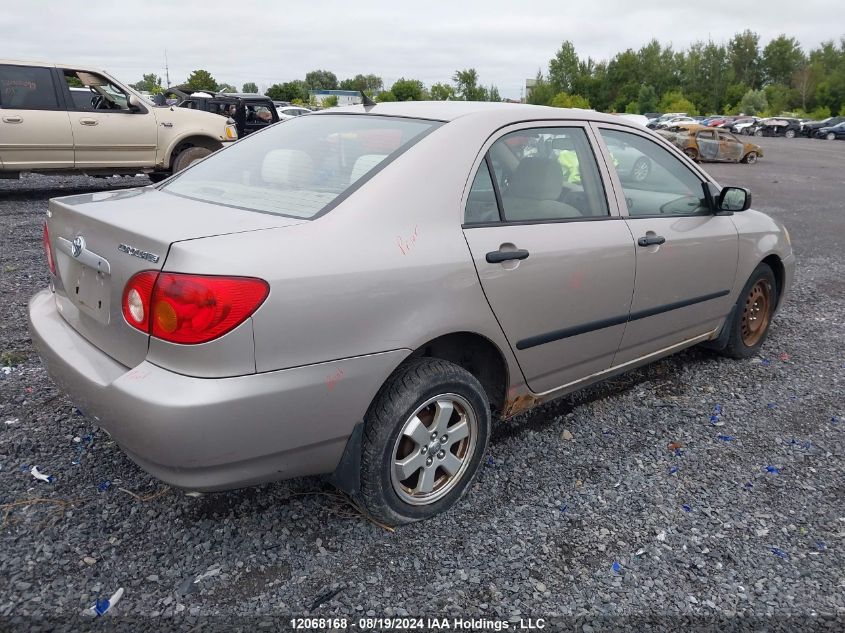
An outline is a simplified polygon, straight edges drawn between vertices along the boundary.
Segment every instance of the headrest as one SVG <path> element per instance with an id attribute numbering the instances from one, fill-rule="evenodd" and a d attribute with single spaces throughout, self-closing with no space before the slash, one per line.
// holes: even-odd
<path id="1" fill-rule="evenodd" d="M 354 183 L 386 158 L 387 154 L 366 154 L 359 157 L 354 164 L 350 174 L 350 184 Z"/>
<path id="2" fill-rule="evenodd" d="M 278 149 L 269 151 L 264 159 L 261 171 L 262 179 L 266 182 L 293 188 L 306 188 L 313 182 L 313 162 L 309 154 L 300 150 Z"/>
<path id="3" fill-rule="evenodd" d="M 507 193 L 517 197 L 541 200 L 557 200 L 561 193 L 563 180 L 562 168 L 554 158 L 544 158 L 530 157 L 522 160 L 519 164 L 511 180 Z"/>

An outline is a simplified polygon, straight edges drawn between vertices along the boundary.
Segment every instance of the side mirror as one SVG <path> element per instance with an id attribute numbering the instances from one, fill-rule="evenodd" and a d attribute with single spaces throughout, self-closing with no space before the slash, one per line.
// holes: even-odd
<path id="1" fill-rule="evenodd" d="M 142 103 L 140 98 L 134 94 L 130 94 L 128 98 L 128 105 L 131 110 L 142 110 Z"/>
<path id="2" fill-rule="evenodd" d="M 748 189 L 740 187 L 729 186 L 722 189 L 717 198 L 717 207 L 720 211 L 733 212 L 737 212 L 744 211 L 750 208 L 752 200 L 751 192 Z"/>

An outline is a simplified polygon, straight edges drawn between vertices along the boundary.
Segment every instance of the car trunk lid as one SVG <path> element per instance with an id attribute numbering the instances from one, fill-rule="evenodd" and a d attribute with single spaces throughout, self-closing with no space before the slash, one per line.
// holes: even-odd
<path id="1" fill-rule="evenodd" d="M 48 228 L 56 266 L 54 281 L 57 308 L 65 320 L 88 341 L 128 368 L 139 364 L 147 354 L 149 336 L 126 323 L 122 311 L 122 295 L 127 282 L 133 275 L 143 270 L 162 270 L 171 243 L 217 235 L 282 227 L 304 221 L 280 216 L 249 212 L 225 206 L 206 203 L 165 194 L 152 188 L 142 188 L 79 195 L 51 200 L 49 204 Z"/>

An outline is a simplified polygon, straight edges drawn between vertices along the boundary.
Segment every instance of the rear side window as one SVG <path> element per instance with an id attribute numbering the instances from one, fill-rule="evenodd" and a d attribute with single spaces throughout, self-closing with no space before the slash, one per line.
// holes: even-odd
<path id="1" fill-rule="evenodd" d="M 168 183 L 162 191 L 195 199 L 260 212 L 309 219 L 329 210 L 379 170 L 441 123 L 433 121 L 362 115 L 321 115 L 296 118 L 253 135 L 195 165 Z"/>
<path id="2" fill-rule="evenodd" d="M 51 72 L 48 68 L 10 65 L 0 65 L 0 107 L 7 109 L 58 110 L 59 106 Z"/>
<path id="3" fill-rule="evenodd" d="M 493 144 L 488 154 L 501 197 L 503 220 L 507 222 L 586 219 L 608 216 L 609 212 L 606 197 L 595 158 L 583 128 L 553 128 L 525 129 L 507 134 Z"/>

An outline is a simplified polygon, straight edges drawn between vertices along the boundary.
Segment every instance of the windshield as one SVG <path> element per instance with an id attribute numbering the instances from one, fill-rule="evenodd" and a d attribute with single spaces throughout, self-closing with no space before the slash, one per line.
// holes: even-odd
<path id="1" fill-rule="evenodd" d="M 312 218 L 328 211 L 375 173 L 437 126 L 440 122 L 366 115 L 310 115 L 296 118 L 254 134 L 183 172 L 161 189 L 166 192 L 198 200 L 232 206 L 248 210 L 300 218 Z"/>

